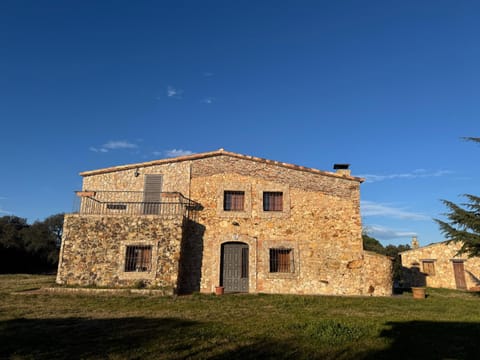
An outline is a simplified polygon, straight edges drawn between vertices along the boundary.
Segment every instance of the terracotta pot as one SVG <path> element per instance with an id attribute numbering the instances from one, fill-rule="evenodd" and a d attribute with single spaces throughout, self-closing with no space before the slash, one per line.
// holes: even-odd
<path id="1" fill-rule="evenodd" d="M 412 287 L 412 294 L 414 299 L 425 299 L 426 295 L 425 291 L 425 287 Z"/>
<path id="2" fill-rule="evenodd" d="M 215 289 L 215 293 L 217 296 L 225 294 L 224 293 L 224 287 L 222 286 L 216 286 Z"/>

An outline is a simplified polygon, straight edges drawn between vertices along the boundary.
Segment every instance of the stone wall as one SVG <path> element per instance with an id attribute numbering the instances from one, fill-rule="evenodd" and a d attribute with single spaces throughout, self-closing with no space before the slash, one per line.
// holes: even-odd
<path id="1" fill-rule="evenodd" d="M 65 219 L 59 267 L 57 275 L 57 283 L 70 285 L 131 286 L 142 280 L 146 285 L 172 289 L 177 289 L 183 220 L 182 216 L 161 217 L 153 216 L 132 217 L 126 216 L 94 216 L 66 215 Z M 125 272 L 125 264 L 126 246 L 135 246 L 142 245 L 152 246 L 152 264 L 151 271 L 145 272 Z"/>
<path id="2" fill-rule="evenodd" d="M 199 221 L 205 228 L 202 240 L 203 253 L 200 291 L 211 293 L 220 281 L 221 244 L 234 241 L 249 244 L 249 292 L 309 294 L 360 294 L 391 295 L 391 261 L 386 257 L 364 255 L 361 234 L 361 223 L 359 199 L 359 181 L 326 176 L 284 168 L 280 166 L 250 162 L 246 160 L 219 157 L 199 160 L 192 164 L 191 197 L 205 208 L 199 215 Z M 296 269 L 291 273 L 269 273 L 269 248 L 292 248 Z M 245 192 L 245 211 L 240 212 L 222 211 L 224 190 L 240 190 Z M 279 213 L 262 211 L 262 191 L 282 191 L 284 196 L 284 211 Z M 377 290 L 369 293 L 370 283 Z"/>
<path id="3" fill-rule="evenodd" d="M 392 259 L 386 256 L 375 253 L 374 252 L 364 251 L 364 265 L 362 269 L 362 287 L 361 294 L 368 294 L 374 296 L 388 296 L 392 294 L 393 284 L 392 272 L 393 270 L 393 263 Z"/>
<path id="4" fill-rule="evenodd" d="M 406 251 L 401 253 L 402 266 L 404 270 L 406 286 L 424 286 L 457 289 L 453 266 L 453 261 L 458 261 L 463 262 L 464 268 L 464 272 L 467 289 L 480 286 L 480 258 L 468 258 L 465 254 L 461 255 L 457 255 L 462 244 L 452 242 L 448 243 L 442 242 L 419 248 Z M 433 263 L 434 274 L 426 274 L 424 267 L 424 262 L 428 262 Z"/>
<path id="5" fill-rule="evenodd" d="M 188 197 L 189 193 L 190 177 L 190 172 L 191 162 L 186 161 L 152 166 L 142 166 L 132 169 L 113 171 L 97 174 L 84 176 L 82 190 L 109 191 L 143 191 L 145 179 L 145 175 L 150 174 L 163 174 L 162 192 L 179 192 Z M 135 172 L 138 168 L 139 175 L 135 177 Z"/>
<path id="6" fill-rule="evenodd" d="M 191 178 L 204 177 L 226 173 L 234 173 L 246 176 L 257 177 L 268 181 L 280 184 L 288 184 L 304 190 L 319 191 L 340 197 L 345 197 L 354 200 L 358 200 L 359 184 L 358 177 L 355 181 L 352 177 L 342 177 L 335 174 L 327 175 L 329 173 L 322 175 L 312 172 L 305 168 L 299 167 L 296 169 L 285 167 L 274 162 L 265 161 L 264 163 L 245 159 L 241 159 L 225 155 L 196 160 L 192 163 Z"/>
<path id="7" fill-rule="evenodd" d="M 182 222 L 180 218 L 160 219 L 156 216 L 66 216 L 64 240 L 57 282 L 71 284 L 126 285 L 136 281 L 132 277 L 145 275 L 122 274 L 122 261 L 125 242 L 134 241 L 153 245 L 158 252 L 158 260 L 148 282 L 160 286 L 176 286 L 183 292 L 199 291 L 209 293 L 220 283 L 221 245 L 230 242 L 241 242 L 249 245 L 249 292 L 310 294 L 391 295 L 391 261 L 386 257 L 365 253 L 362 248 L 359 179 L 271 162 L 221 154 L 217 156 L 199 157 L 191 160 L 123 167 L 84 174 L 83 190 L 100 190 L 143 191 L 145 174 L 163 174 L 163 191 L 176 191 L 201 204 L 203 208 L 196 217 Z M 290 273 L 270 273 L 269 249 L 281 247 L 291 249 L 294 264 Z M 240 190 L 245 192 L 245 211 L 223 211 L 224 190 Z M 263 212 L 263 191 L 278 191 L 283 193 L 283 211 Z M 135 176 L 137 167 L 140 174 Z"/>

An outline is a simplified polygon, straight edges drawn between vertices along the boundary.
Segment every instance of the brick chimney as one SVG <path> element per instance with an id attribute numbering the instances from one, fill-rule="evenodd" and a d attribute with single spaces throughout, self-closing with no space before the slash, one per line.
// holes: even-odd
<path id="1" fill-rule="evenodd" d="M 337 174 L 350 176 L 351 174 L 351 172 L 349 168 L 350 164 L 334 164 L 333 169 L 337 171 L 336 172 Z"/>
<path id="2" fill-rule="evenodd" d="M 419 243 L 417 237 L 418 236 L 413 236 L 411 241 L 411 245 L 412 249 L 416 249 L 419 248 Z"/>

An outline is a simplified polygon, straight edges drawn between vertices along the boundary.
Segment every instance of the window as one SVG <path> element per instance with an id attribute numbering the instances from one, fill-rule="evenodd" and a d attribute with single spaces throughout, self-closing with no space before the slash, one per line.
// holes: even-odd
<path id="1" fill-rule="evenodd" d="M 256 187 L 256 195 L 258 199 L 254 204 L 254 209 L 260 218 L 287 218 L 290 216 L 291 206 L 290 191 L 289 186 L 271 182 L 272 183 L 258 184 Z"/>
<path id="2" fill-rule="evenodd" d="M 151 214 L 155 215 L 160 213 L 161 209 L 161 200 L 162 190 L 163 176 L 160 174 L 149 174 L 145 176 L 144 184 L 143 205 L 143 214 Z"/>
<path id="3" fill-rule="evenodd" d="M 294 273 L 294 265 L 293 250 L 291 249 L 278 248 L 274 248 L 269 250 L 270 256 L 270 273 Z"/>
<path id="4" fill-rule="evenodd" d="M 223 207 L 224 211 L 244 211 L 244 206 L 245 192 L 243 191 L 224 191 L 224 202 Z"/>
<path id="5" fill-rule="evenodd" d="M 432 260 L 424 260 L 423 262 L 422 260 L 423 273 L 427 274 L 428 275 L 435 275 L 435 270 L 434 261 Z"/>
<path id="6" fill-rule="evenodd" d="M 263 211 L 283 211 L 283 192 L 263 192 Z"/>
<path id="7" fill-rule="evenodd" d="M 126 204 L 107 204 L 107 209 L 114 210 L 126 210 L 127 206 Z"/>
<path id="8" fill-rule="evenodd" d="M 151 270 L 152 256 L 152 246 L 142 245 L 138 246 L 126 246 L 125 268 L 125 272 L 146 272 Z"/>

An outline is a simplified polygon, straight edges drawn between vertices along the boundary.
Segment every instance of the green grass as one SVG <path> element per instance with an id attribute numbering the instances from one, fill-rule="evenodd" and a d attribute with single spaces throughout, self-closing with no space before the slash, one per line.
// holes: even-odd
<path id="1" fill-rule="evenodd" d="M 0 359 L 201 359 L 205 358 L 224 359 L 274 358 L 319 359 L 472 359 L 479 357 L 480 312 L 479 305 L 480 298 L 475 294 L 454 291 L 427 289 L 428 298 L 424 300 L 413 300 L 410 293 L 390 298 L 271 295 L 229 295 L 218 297 L 211 295 L 195 295 L 175 298 L 169 297 L 127 295 L 89 295 L 29 292 L 24 291 L 53 285 L 53 276 L 1 275 L 0 280 Z"/>

